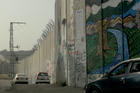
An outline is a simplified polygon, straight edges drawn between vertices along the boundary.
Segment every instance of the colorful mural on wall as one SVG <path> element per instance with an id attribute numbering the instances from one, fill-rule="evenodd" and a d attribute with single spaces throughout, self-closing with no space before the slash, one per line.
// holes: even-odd
<path id="1" fill-rule="evenodd" d="M 140 57 L 140 6 L 140 0 L 86 0 L 86 22 L 87 50 L 88 71 L 88 74 L 95 74 L 107 72 L 111 67 L 115 65 L 124 60 L 126 60 L 132 58 Z"/>

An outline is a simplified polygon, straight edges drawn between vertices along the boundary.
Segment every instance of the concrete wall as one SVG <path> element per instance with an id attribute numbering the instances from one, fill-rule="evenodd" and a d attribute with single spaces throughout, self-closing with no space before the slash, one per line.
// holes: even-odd
<path id="1" fill-rule="evenodd" d="M 76 77 L 75 75 L 76 79 L 76 86 L 79 87 L 83 87 L 85 86 L 87 77 L 86 72 L 86 41 L 85 26 L 85 0 L 74 0 L 74 34 L 75 40 L 74 38 L 75 44 L 75 49 L 74 53 L 75 57 L 75 69 Z"/>
<path id="2" fill-rule="evenodd" d="M 31 80 L 34 81 L 36 73 L 41 71 L 46 72 L 48 72 L 51 77 L 51 82 L 52 84 L 56 83 L 61 85 L 66 83 L 68 86 L 77 87 L 84 87 L 86 83 L 87 74 L 86 73 L 86 43 L 85 24 L 85 0 L 56 0 L 55 7 L 55 28 L 51 29 L 55 31 L 52 31 L 48 32 L 47 37 L 40 42 L 39 41 L 39 45 L 36 51 L 29 57 L 25 58 L 25 59 L 20 61 L 19 64 L 17 64 L 15 69 L 17 73 L 21 72 L 26 74 L 33 79 Z"/>
<path id="3" fill-rule="evenodd" d="M 85 1 L 83 0 L 57 0 L 56 3 L 56 29 L 58 38 L 57 43 L 58 41 L 58 48 L 57 63 L 56 68 L 58 72 L 56 72 L 56 78 L 57 82 L 61 83 L 66 82 L 68 86 L 79 87 L 84 87 L 86 82 L 86 47 L 85 28 Z"/>
<path id="4" fill-rule="evenodd" d="M 87 72 L 89 81 L 91 81 L 100 76 L 104 73 L 108 71 L 113 66 L 124 60 L 130 59 L 131 58 L 135 58 L 140 56 L 140 49 L 139 45 L 140 33 L 140 7 L 139 9 L 140 0 L 122 0 L 106 0 L 56 0 L 55 5 L 55 26 L 39 44 L 39 46 L 32 56 L 20 61 L 17 65 L 15 69 L 18 74 L 20 72 L 25 73 L 33 79 L 37 72 L 43 71 L 48 72 L 51 77 L 51 83 L 64 84 L 65 82 L 68 86 L 77 87 L 84 87 L 87 82 Z"/>
<path id="5" fill-rule="evenodd" d="M 55 50 L 54 45 L 54 27 L 52 27 L 50 31 L 49 31 L 47 35 L 44 39 L 40 41 L 38 46 L 37 50 L 34 51 L 33 55 L 30 56 L 25 58 L 24 59 L 19 61 L 18 64 L 15 64 L 15 73 L 26 73 L 24 74 L 28 75 L 29 78 L 32 79 L 32 83 L 35 83 L 35 78 L 37 73 L 40 72 L 48 72 L 51 77 L 51 83 L 54 83 L 53 70 L 54 72 L 54 48 Z"/>
<path id="6" fill-rule="evenodd" d="M 140 22 L 140 7 L 139 9 L 140 0 L 106 0 L 102 2 L 101 1 L 103 0 L 94 1 L 90 0 L 86 0 L 86 26 L 87 52 L 88 72 L 89 77 L 91 75 L 102 74 L 110 70 L 111 67 L 115 65 L 124 60 L 130 59 L 133 58 L 140 57 L 140 50 L 139 46 L 140 40 L 139 42 L 140 36 L 140 30 L 139 26 Z"/>

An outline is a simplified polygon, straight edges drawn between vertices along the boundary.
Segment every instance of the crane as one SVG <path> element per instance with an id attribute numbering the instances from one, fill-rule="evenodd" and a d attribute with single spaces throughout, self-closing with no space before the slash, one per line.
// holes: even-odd
<path id="1" fill-rule="evenodd" d="M 13 25 L 16 24 L 27 24 L 24 22 L 10 22 L 10 39 L 9 43 L 10 53 L 10 65 L 11 63 L 10 68 L 10 73 L 9 73 L 11 77 L 14 77 L 14 66 L 15 62 L 14 55 L 14 47 L 15 49 L 14 45 L 13 34 Z"/>

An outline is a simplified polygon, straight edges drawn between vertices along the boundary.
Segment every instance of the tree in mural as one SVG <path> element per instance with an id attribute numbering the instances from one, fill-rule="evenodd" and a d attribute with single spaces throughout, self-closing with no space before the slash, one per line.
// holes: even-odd
<path id="1" fill-rule="evenodd" d="M 98 49 L 96 55 L 96 56 L 104 54 L 102 52 L 103 47 L 102 49 L 102 32 L 101 21 L 98 21 L 94 26 L 94 32 L 97 32 L 99 36 L 98 41 Z"/>
<path id="2" fill-rule="evenodd" d="M 107 18 L 107 21 L 105 22 L 105 24 L 103 24 L 103 29 L 102 28 L 101 25 L 102 25 L 101 21 L 98 21 L 94 27 L 95 28 L 95 32 L 98 32 L 99 35 L 98 44 L 100 45 L 98 46 L 98 51 L 97 51 L 96 56 L 98 56 L 98 55 L 102 55 L 103 53 L 102 53 L 102 48 L 103 50 L 112 49 L 109 47 L 109 45 L 108 45 L 108 36 L 107 36 L 107 30 L 109 26 L 110 25 L 111 19 L 110 17 L 109 18 Z M 102 31 L 102 30 L 104 30 Z"/>
<path id="3" fill-rule="evenodd" d="M 103 49 L 105 50 L 110 49 L 109 44 L 108 46 L 108 41 L 107 30 L 110 24 L 111 20 L 111 19 L 112 18 L 108 17 L 106 22 L 104 26 L 103 24 Z"/>

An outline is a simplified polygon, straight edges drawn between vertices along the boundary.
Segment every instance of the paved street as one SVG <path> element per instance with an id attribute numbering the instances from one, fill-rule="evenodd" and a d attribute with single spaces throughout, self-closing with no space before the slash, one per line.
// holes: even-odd
<path id="1" fill-rule="evenodd" d="M 0 93 L 84 93 L 84 90 L 79 88 L 62 87 L 55 86 L 44 84 L 34 84 L 30 85 L 22 84 L 18 84 L 12 87 L 11 86 L 9 80 L 0 80 Z"/>
<path id="2" fill-rule="evenodd" d="M 5 93 L 3 92 L 11 87 L 10 81 L 8 80 L 0 80 L 0 93 Z"/>

